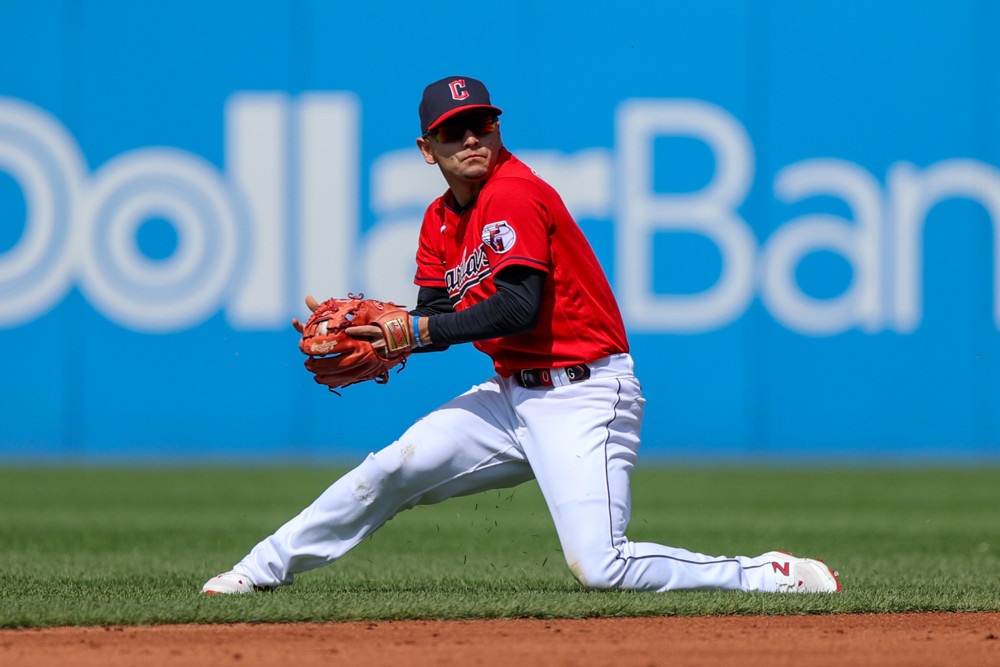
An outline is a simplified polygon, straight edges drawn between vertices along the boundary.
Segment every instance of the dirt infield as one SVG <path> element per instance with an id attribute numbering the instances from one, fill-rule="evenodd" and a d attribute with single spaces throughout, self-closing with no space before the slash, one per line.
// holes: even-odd
<path id="1" fill-rule="evenodd" d="M 298 666 L 350 664 L 426 666 L 515 665 L 519 667 L 577 665 L 880 665 L 1000 665 L 1000 614 L 926 614 L 753 617 L 668 617 L 623 619 L 364 622 L 316 624 L 284 624 L 25 629 L 0 631 L 0 664 L 32 666 L 99 665 L 288 665 Z"/>

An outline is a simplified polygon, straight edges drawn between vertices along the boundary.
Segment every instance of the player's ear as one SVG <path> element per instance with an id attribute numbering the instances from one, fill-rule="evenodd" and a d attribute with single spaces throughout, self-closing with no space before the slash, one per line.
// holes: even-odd
<path id="1" fill-rule="evenodd" d="M 432 151 L 430 141 L 424 137 L 418 137 L 416 140 L 417 145 L 423 155 L 426 163 L 432 165 L 437 163 L 436 157 Z"/>

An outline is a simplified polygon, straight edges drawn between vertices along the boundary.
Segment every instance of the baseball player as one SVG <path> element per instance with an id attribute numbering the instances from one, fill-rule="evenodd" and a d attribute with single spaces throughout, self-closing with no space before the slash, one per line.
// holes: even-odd
<path id="1" fill-rule="evenodd" d="M 399 438 L 335 482 L 308 507 L 254 547 L 232 570 L 212 578 L 202 587 L 205 593 L 247 593 L 292 584 L 295 575 L 337 560 L 401 510 L 537 479 L 572 574 L 587 588 L 662 591 L 692 589 L 785 592 L 837 592 L 840 588 L 836 574 L 821 562 L 774 551 L 755 557 L 705 555 L 659 544 L 632 542 L 625 535 L 630 516 L 630 475 L 637 459 L 644 401 L 615 297 L 589 244 L 556 192 L 502 145 L 498 109 L 483 83 L 467 76 L 451 76 L 426 86 L 419 108 L 421 134 L 416 143 L 426 162 L 439 168 L 449 189 L 426 209 L 416 253 L 418 306 L 401 317 L 407 351 L 428 353 L 469 341 L 493 360 L 496 374 L 418 421 Z M 368 324 L 346 329 L 350 336 L 385 350 L 386 328 Z M 307 362 L 319 382 L 333 386 L 318 360 Z"/>

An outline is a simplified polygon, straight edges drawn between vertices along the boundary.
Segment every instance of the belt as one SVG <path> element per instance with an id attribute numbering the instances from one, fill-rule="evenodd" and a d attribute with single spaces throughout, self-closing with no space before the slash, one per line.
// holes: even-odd
<path id="1" fill-rule="evenodd" d="M 556 386 L 553 381 L 553 376 L 562 376 L 570 383 L 580 382 L 591 377 L 591 369 L 585 363 L 566 367 L 550 369 L 524 369 L 517 372 L 514 376 L 518 384 L 525 388 L 549 387 Z"/>

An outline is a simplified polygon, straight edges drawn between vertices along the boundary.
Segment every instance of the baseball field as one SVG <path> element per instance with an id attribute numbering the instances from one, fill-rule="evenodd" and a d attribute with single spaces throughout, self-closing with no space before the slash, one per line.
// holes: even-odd
<path id="1" fill-rule="evenodd" d="M 697 627 L 705 626 L 706 644 L 717 645 L 724 636 L 745 637 L 746 630 L 732 630 L 732 623 L 750 624 L 763 634 L 774 623 L 786 623 L 811 637 L 834 628 L 860 635 L 892 618 L 914 627 L 909 636 L 923 652 L 933 648 L 926 631 L 944 618 L 960 623 L 959 635 L 988 657 L 1000 662 L 1000 534 L 998 527 L 1000 468 L 732 469 L 641 467 L 635 472 L 630 539 L 657 541 L 711 554 L 752 555 L 775 549 L 822 558 L 840 573 L 843 592 L 837 595 L 775 595 L 720 592 L 646 593 L 583 590 L 569 574 L 538 489 L 533 483 L 406 511 L 336 564 L 300 576 L 294 586 L 253 596 L 200 596 L 200 584 L 241 558 L 252 545 L 306 505 L 343 471 L 325 468 L 61 469 L 7 467 L 0 472 L 0 628 L 0 664 L 44 664 L 32 647 L 58 658 L 52 647 L 85 644 L 107 665 L 108 653 L 132 638 L 148 651 L 153 640 L 135 639 L 142 625 L 148 633 L 233 631 L 292 640 L 311 628 L 353 629 L 373 639 L 390 629 L 439 637 L 458 630 L 470 641 L 486 632 L 495 652 L 509 634 L 527 639 L 535 632 L 516 625 L 530 618 L 549 652 L 560 637 L 581 647 L 577 623 L 596 623 L 594 632 L 624 641 L 641 633 L 619 623 L 666 623 L 662 632 L 642 630 L 644 641 L 660 642 L 665 652 Z M 231 640 L 244 664 L 254 657 L 236 637 L 214 641 L 216 648 Z M 167 642 L 179 665 L 186 640 Z M 418 646 L 420 640 L 383 640 L 384 647 Z M 957 658 L 951 643 L 939 642 L 936 647 Z M 479 653 L 480 665 L 500 654 Z M 434 664 L 454 664 L 438 656 Z"/>

